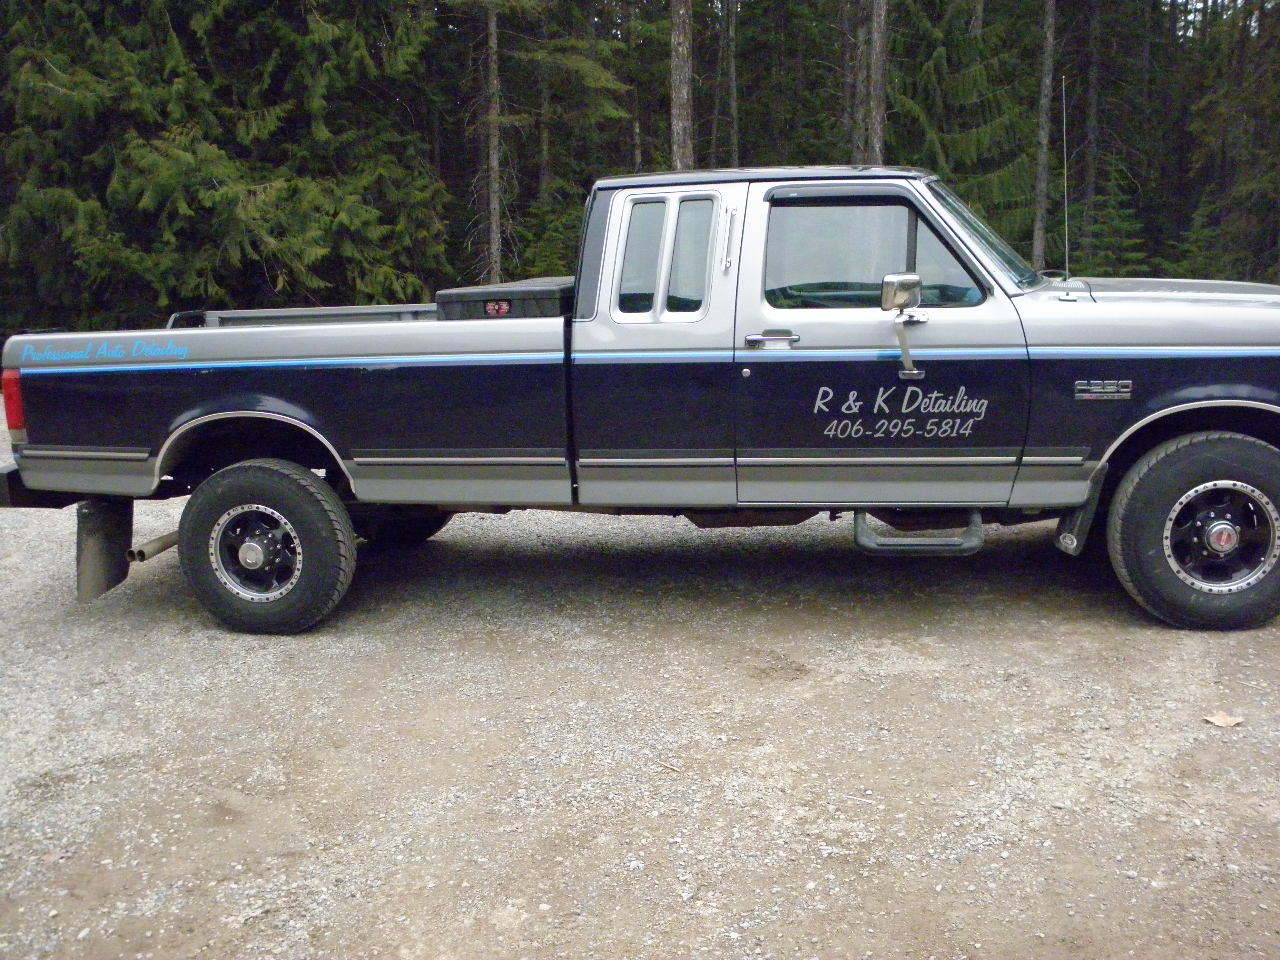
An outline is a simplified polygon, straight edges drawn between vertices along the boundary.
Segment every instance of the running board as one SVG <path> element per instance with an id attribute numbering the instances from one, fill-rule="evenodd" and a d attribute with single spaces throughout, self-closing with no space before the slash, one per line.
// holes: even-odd
<path id="1" fill-rule="evenodd" d="M 968 556 L 981 549 L 985 541 L 981 511 L 975 509 L 970 511 L 968 528 L 958 537 L 882 537 L 870 525 L 868 512 L 861 510 L 855 511 L 855 541 L 858 548 L 864 552 L 877 555 L 917 556 Z"/>

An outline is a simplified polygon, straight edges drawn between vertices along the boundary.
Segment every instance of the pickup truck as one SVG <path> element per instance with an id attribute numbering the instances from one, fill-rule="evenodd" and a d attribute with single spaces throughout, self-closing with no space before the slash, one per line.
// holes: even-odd
<path id="1" fill-rule="evenodd" d="M 850 520 L 851 545 L 872 554 L 969 554 L 982 546 L 986 525 L 1057 519 L 1055 543 L 1068 554 L 1107 554 L 1124 587 L 1147 611 L 1175 625 L 1202 628 L 1258 627 L 1280 613 L 1280 286 L 1227 282 L 1076 278 L 1035 271 L 934 175 L 913 168 L 826 167 L 687 172 L 614 177 L 597 182 L 586 205 L 576 276 L 439 291 L 436 304 L 175 314 L 165 330 L 12 336 L 3 349 L 4 394 L 16 463 L 5 470 L 0 494 L 10 507 L 78 507 L 78 592 L 89 600 L 124 579 L 130 564 L 176 542 L 189 585 L 211 613 L 235 630 L 299 632 L 330 613 L 350 584 L 358 546 L 421 542 L 459 512 L 527 508 L 682 516 L 701 526 L 794 524 L 822 514 Z M 146 545 L 131 544 L 134 500 L 189 496 L 177 532 Z"/>

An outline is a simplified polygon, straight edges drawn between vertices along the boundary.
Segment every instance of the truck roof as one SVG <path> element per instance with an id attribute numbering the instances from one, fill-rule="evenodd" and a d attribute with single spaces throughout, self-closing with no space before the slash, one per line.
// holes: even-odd
<path id="1" fill-rule="evenodd" d="M 596 189 L 612 189 L 628 187 L 671 186 L 749 181 L 781 181 L 815 179 L 921 179 L 933 176 L 928 170 L 910 167 L 855 165 L 799 166 L 702 170 L 609 176 L 596 182 Z"/>

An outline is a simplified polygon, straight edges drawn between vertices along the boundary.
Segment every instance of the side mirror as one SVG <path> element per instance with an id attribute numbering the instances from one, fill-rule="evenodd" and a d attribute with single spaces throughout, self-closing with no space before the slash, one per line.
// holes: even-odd
<path id="1" fill-rule="evenodd" d="M 918 274 L 891 274 L 884 277 L 882 283 L 882 309 L 886 311 L 899 310 L 910 310 L 920 306 L 922 298 L 922 281 Z"/>

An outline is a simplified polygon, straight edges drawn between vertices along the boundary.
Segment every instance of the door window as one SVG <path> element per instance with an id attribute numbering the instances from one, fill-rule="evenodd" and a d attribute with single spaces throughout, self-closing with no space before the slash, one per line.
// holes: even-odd
<path id="1" fill-rule="evenodd" d="M 890 273 L 913 272 L 922 275 L 924 306 L 962 306 L 983 302 L 982 289 L 927 223 L 920 218 L 913 207 L 901 202 L 843 202 L 837 203 L 773 204 L 770 210 L 765 254 L 764 293 L 767 304 L 779 309 L 880 308 L 882 279 Z"/>
<path id="2" fill-rule="evenodd" d="M 922 305 L 932 307 L 979 305 L 984 299 L 982 290 L 970 274 L 951 252 L 928 224 L 917 218 L 916 264 L 907 271 L 919 274 L 922 280 Z"/>

